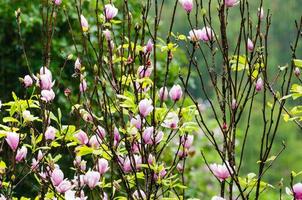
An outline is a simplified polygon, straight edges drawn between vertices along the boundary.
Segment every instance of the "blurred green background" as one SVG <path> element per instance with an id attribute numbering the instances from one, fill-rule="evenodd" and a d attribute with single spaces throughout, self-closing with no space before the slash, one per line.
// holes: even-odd
<path id="1" fill-rule="evenodd" d="M 22 17 L 22 35 L 24 39 L 27 54 L 32 71 L 35 72 L 42 66 L 42 45 L 43 37 L 41 27 L 42 23 L 41 18 L 41 1 L 35 0 L 30 1 L 16 0 L 0 0 L 0 72 L 1 76 L 0 83 L 0 99 L 4 102 L 11 99 L 11 91 L 15 91 L 20 96 L 24 96 L 25 93 L 17 77 L 22 77 L 28 73 L 17 30 L 17 25 L 15 21 L 15 10 L 21 7 Z M 271 73 L 277 72 L 279 66 L 283 66 L 290 62 L 290 41 L 293 41 L 295 33 L 295 26 L 294 21 L 300 18 L 302 6 L 300 0 L 276 0 L 272 1 L 265 1 L 264 7 L 267 13 L 268 8 L 272 16 L 272 23 L 270 32 L 269 49 L 270 53 L 269 68 Z M 277 188 L 271 189 L 264 193 L 261 199 L 276 199 L 278 196 L 278 183 L 283 177 L 288 186 L 289 177 L 291 170 L 298 171 L 302 170 L 302 152 L 300 149 L 302 142 L 302 131 L 291 123 L 286 123 L 282 121 L 278 133 L 272 155 L 280 150 L 282 146 L 282 140 L 286 143 L 286 148 L 282 155 L 276 161 L 269 173 L 265 175 L 264 180 Z M 70 54 L 75 54 L 65 15 L 60 8 L 57 18 L 57 26 L 53 41 L 51 69 L 56 78 L 58 84 L 57 97 L 55 103 L 58 106 L 66 113 L 70 108 L 62 94 L 65 88 L 78 88 L 78 82 L 70 78 L 73 71 L 73 61 L 67 61 L 67 65 L 64 69 L 61 78 L 58 75 L 65 61 L 66 56 Z M 203 148 L 207 154 L 210 162 L 218 162 L 217 157 L 205 137 L 200 134 L 196 137 L 195 150 L 195 155 L 187 161 L 190 170 L 187 170 L 187 182 L 188 190 L 186 194 L 188 196 L 203 199 L 209 199 L 209 197 L 218 193 L 218 183 L 213 180 L 206 169 L 200 154 L 200 148 Z M 246 147 L 244 163 L 242 171 L 242 176 L 251 172 L 257 173 L 257 165 L 260 134 L 257 129 L 262 122 L 261 113 L 253 109 L 254 114 L 250 131 L 248 146 Z M 176 21 L 173 32 L 187 35 L 189 29 L 189 25 L 186 21 L 186 15 L 179 6 L 176 16 Z M 234 41 L 240 21 L 238 10 L 235 8 L 230 11 L 229 32 L 228 31 L 230 41 Z M 73 26 L 79 30 L 78 24 L 72 3 L 73 1 L 63 1 Z M 184 67 L 186 55 L 183 55 L 178 58 L 182 63 L 172 63 L 172 70 L 176 73 L 170 76 L 169 84 L 173 84 L 173 80 L 178 77 L 178 71 L 187 69 L 180 69 L 180 65 Z M 93 1 L 87 0 L 84 3 L 84 13 L 91 24 L 94 16 L 88 16 L 93 9 Z M 174 1 L 170 0 L 164 5 L 166 10 L 163 14 L 163 19 L 169 19 L 172 7 Z M 194 79 L 191 79 L 191 88 L 195 91 L 194 95 L 200 98 L 203 97 Z M 139 1 L 133 1 L 132 10 L 134 16 L 139 16 L 140 8 Z M 250 1 L 251 10 L 256 14 L 258 1 Z M 161 26 L 161 37 L 166 33 L 165 22 Z M 297 55 L 302 57 L 302 52 L 300 48 Z M 116 0 L 115 3 L 117 7 L 121 2 Z M 301 104 L 301 100 L 296 102 Z"/>

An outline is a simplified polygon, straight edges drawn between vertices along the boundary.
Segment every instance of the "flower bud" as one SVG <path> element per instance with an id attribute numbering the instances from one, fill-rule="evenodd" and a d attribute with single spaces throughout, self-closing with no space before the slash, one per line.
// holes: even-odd
<path id="1" fill-rule="evenodd" d="M 249 38 L 248 37 L 247 48 L 249 52 L 253 52 L 254 48 L 254 44 L 252 40 Z"/>
<path id="2" fill-rule="evenodd" d="M 224 0 L 226 8 L 227 7 L 233 7 L 239 4 L 240 2 L 240 0 Z"/>
<path id="3" fill-rule="evenodd" d="M 100 126 L 97 126 L 96 132 L 101 139 L 103 140 L 105 138 L 106 134 L 106 132 L 104 128 Z"/>
<path id="4" fill-rule="evenodd" d="M 297 66 L 294 70 L 294 74 L 298 77 L 299 77 L 301 73 L 299 68 Z"/>
<path id="5" fill-rule="evenodd" d="M 26 158 L 27 152 L 27 148 L 24 146 L 22 146 L 22 148 L 17 150 L 17 153 L 15 159 L 17 163 Z"/>
<path id="6" fill-rule="evenodd" d="M 168 98 L 168 88 L 166 87 L 161 87 L 158 94 L 160 100 L 162 101 L 166 101 Z"/>
<path id="7" fill-rule="evenodd" d="M 257 14 L 260 20 L 263 20 L 264 18 L 264 11 L 263 7 L 259 8 L 258 9 L 258 13 Z"/>
<path id="8" fill-rule="evenodd" d="M 80 130 L 79 131 L 79 132 L 74 135 L 80 143 L 82 145 L 83 145 L 87 144 L 89 140 L 87 135 L 84 131 Z"/>
<path id="9" fill-rule="evenodd" d="M 109 169 L 108 165 L 108 161 L 106 159 L 102 158 L 100 159 L 98 159 L 98 170 L 101 175 L 105 174 Z"/>
<path id="10" fill-rule="evenodd" d="M 263 80 L 260 78 L 262 77 L 258 78 L 258 80 L 256 82 L 256 86 L 255 87 L 257 92 L 259 92 L 263 89 L 264 85 Z"/>
<path id="11" fill-rule="evenodd" d="M 80 72 L 82 64 L 81 65 L 81 60 L 78 58 L 77 58 L 74 64 L 74 68 L 76 72 Z"/>
<path id="12" fill-rule="evenodd" d="M 187 135 L 187 136 L 185 135 L 181 137 L 181 142 L 183 146 L 184 147 L 188 149 L 192 146 L 194 138 L 194 136 L 192 135 Z"/>
<path id="13" fill-rule="evenodd" d="M 80 84 L 79 89 L 81 93 L 84 93 L 87 89 L 87 83 L 85 79 L 83 79 Z"/>
<path id="14" fill-rule="evenodd" d="M 28 75 L 26 75 L 23 79 L 23 83 L 25 88 L 31 87 L 33 83 L 33 82 L 32 78 Z"/>
<path id="15" fill-rule="evenodd" d="M 153 43 L 151 39 L 149 39 L 146 46 L 145 45 L 144 52 L 145 54 L 150 53 L 152 52 L 154 44 Z"/>
<path id="16" fill-rule="evenodd" d="M 55 168 L 51 174 L 51 179 L 52 183 L 54 186 L 58 186 L 63 180 L 64 178 L 64 174 L 59 168 Z"/>
<path id="17" fill-rule="evenodd" d="M 6 141 L 10 147 L 13 151 L 16 151 L 17 148 L 19 143 L 19 134 L 18 134 L 14 132 L 8 132 L 6 135 Z"/>
<path id="18" fill-rule="evenodd" d="M 89 28 L 89 25 L 87 19 L 82 15 L 79 17 L 81 18 L 81 22 L 82 30 L 83 32 L 87 32 Z"/>
<path id="19" fill-rule="evenodd" d="M 115 126 L 114 131 L 114 146 L 117 147 L 121 139 L 121 137 L 117 128 Z"/>
<path id="20" fill-rule="evenodd" d="M 154 129 L 153 125 L 152 127 L 149 127 L 145 129 L 142 136 L 143 136 L 143 140 L 145 144 L 152 144 L 152 141 L 153 137 L 152 139 Z"/>
<path id="21" fill-rule="evenodd" d="M 142 123 L 140 115 L 137 115 L 131 119 L 130 123 L 135 127 L 138 129 L 141 129 L 141 123 Z"/>
<path id="22" fill-rule="evenodd" d="M 193 7 L 193 0 L 179 0 L 184 10 L 189 13 L 192 11 Z"/>
<path id="23" fill-rule="evenodd" d="M 176 102 L 176 101 L 180 100 L 180 99 L 182 96 L 182 90 L 180 86 L 181 85 L 174 85 L 171 89 L 169 93 L 170 98 L 174 101 Z"/>

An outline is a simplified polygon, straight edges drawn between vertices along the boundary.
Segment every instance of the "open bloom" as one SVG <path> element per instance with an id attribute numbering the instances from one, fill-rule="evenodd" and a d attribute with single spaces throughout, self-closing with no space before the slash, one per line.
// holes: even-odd
<path id="1" fill-rule="evenodd" d="M 108 4 L 106 5 L 105 6 L 105 13 L 104 13 L 107 20 L 111 20 L 112 19 L 118 14 L 118 10 L 114 5 Z"/>
<path id="2" fill-rule="evenodd" d="M 55 138 L 56 131 L 57 131 L 54 127 L 50 126 L 46 129 L 45 134 L 45 139 L 48 140 L 54 140 Z"/>
<path id="3" fill-rule="evenodd" d="M 231 168 L 228 166 L 228 162 L 226 166 L 226 164 L 221 165 L 219 164 L 211 164 L 210 167 L 211 170 L 216 177 L 221 181 L 223 181 L 229 177 L 230 177 L 231 173 L 230 172 Z M 229 171 L 228 169 L 229 168 Z"/>
<path id="4" fill-rule="evenodd" d="M 137 115 L 131 119 L 130 123 L 135 127 L 138 129 L 142 128 L 141 127 L 141 123 L 142 123 L 140 115 Z"/>
<path id="5" fill-rule="evenodd" d="M 192 11 L 193 7 L 193 0 L 179 0 L 180 3 L 185 11 L 189 13 L 190 12 Z"/>
<path id="6" fill-rule="evenodd" d="M 109 169 L 108 165 L 108 161 L 106 159 L 102 158 L 100 159 L 98 159 L 98 170 L 101 175 L 105 174 Z"/>
<path id="7" fill-rule="evenodd" d="M 184 147 L 188 149 L 192 146 L 194 138 L 194 136 L 192 135 L 188 135 L 186 136 L 182 136 L 181 138 L 181 142 Z"/>
<path id="8" fill-rule="evenodd" d="M 85 174 L 84 178 L 84 182 L 88 185 L 90 189 L 92 189 L 99 183 L 100 177 L 100 173 L 95 171 L 89 171 Z"/>
<path id="9" fill-rule="evenodd" d="M 144 99 L 140 101 L 139 104 L 139 110 L 140 114 L 144 117 L 148 116 L 153 110 L 154 108 L 152 104 L 152 100 Z"/>
<path id="10" fill-rule="evenodd" d="M 89 28 L 89 25 L 87 19 L 82 15 L 80 16 L 81 20 L 81 24 L 83 32 L 87 32 Z"/>
<path id="11" fill-rule="evenodd" d="M 15 159 L 17 163 L 26 158 L 27 152 L 27 148 L 24 146 L 22 146 L 22 148 L 17 150 L 17 153 Z"/>
<path id="12" fill-rule="evenodd" d="M 302 183 L 298 183 L 294 185 L 293 186 L 293 194 L 296 200 L 302 200 Z"/>
<path id="13" fill-rule="evenodd" d="M 240 0 L 225 0 L 225 6 L 228 7 L 233 7 L 239 4 L 240 2 Z"/>
<path id="14" fill-rule="evenodd" d="M 19 143 L 19 134 L 18 134 L 14 132 L 8 132 L 6 136 L 6 141 L 10 147 L 13 151 L 16 151 L 17 148 Z"/>
<path id="15" fill-rule="evenodd" d="M 89 145 L 94 148 L 96 149 L 99 148 L 99 147 L 102 142 L 101 138 L 99 136 L 95 135 L 94 135 L 90 138 L 89 143 Z"/>
<path id="16" fill-rule="evenodd" d="M 64 179 L 64 175 L 62 171 L 58 168 L 55 168 L 51 174 L 51 179 L 52 183 L 54 186 L 58 186 L 63 180 Z"/>
<path id="17" fill-rule="evenodd" d="M 152 138 L 154 129 L 153 125 L 152 127 L 149 127 L 144 130 L 143 135 L 143 140 L 145 144 L 152 144 Z"/>
<path id="18" fill-rule="evenodd" d="M 206 42 L 210 41 L 214 39 L 214 31 L 209 27 L 203 27 L 203 29 L 201 31 L 201 40 L 205 42 Z"/>
<path id="19" fill-rule="evenodd" d="M 162 126 L 167 128 L 176 129 L 178 125 L 179 120 L 178 115 L 174 112 L 169 112 L 166 117 L 163 123 L 162 122 Z"/>
<path id="20" fill-rule="evenodd" d="M 202 33 L 201 29 L 194 29 L 189 32 L 189 37 L 188 37 L 191 41 L 196 42 L 202 39 Z"/>
<path id="21" fill-rule="evenodd" d="M 51 90 L 51 89 L 53 85 L 52 79 L 51 76 L 50 76 L 47 74 L 43 74 L 41 75 L 40 76 L 40 86 L 41 90 Z"/>

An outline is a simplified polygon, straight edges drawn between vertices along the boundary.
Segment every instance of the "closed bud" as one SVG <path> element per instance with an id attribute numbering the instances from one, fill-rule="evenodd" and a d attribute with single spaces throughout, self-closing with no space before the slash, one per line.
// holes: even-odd
<path id="1" fill-rule="evenodd" d="M 190 12 L 192 11 L 193 7 L 193 0 L 179 0 L 180 2 L 180 3 L 185 11 L 189 13 Z"/>

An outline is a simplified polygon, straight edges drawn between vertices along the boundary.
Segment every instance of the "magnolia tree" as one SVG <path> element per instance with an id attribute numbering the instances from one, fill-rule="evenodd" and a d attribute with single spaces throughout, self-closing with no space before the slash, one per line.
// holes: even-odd
<path id="1" fill-rule="evenodd" d="M 291 45 L 292 55 L 289 66 L 276 69 L 270 74 L 268 63 L 269 36 L 271 17 L 269 10 L 262 7 L 263 0 L 259 0 L 258 9 L 250 9 L 248 0 L 222 0 L 212 1 L 174 0 L 167 17 L 162 17 L 168 9 L 165 0 L 145 0 L 140 2 L 96 0 L 92 2 L 95 11 L 89 14 L 83 7 L 84 1 L 78 0 L 73 1 L 73 9 L 68 10 L 61 0 L 41 1 L 43 44 L 43 62 L 39 71 L 34 71 L 29 64 L 21 32 L 22 7 L 15 12 L 24 56 L 30 73 L 20 80 L 27 92 L 23 99 L 13 93 L 13 101 L 2 104 L 3 122 L 0 135 L 1 147 L 0 179 L 1 199 L 14 199 L 21 196 L 34 196 L 38 199 L 190 199 L 186 193 L 187 177 L 186 165 L 190 160 L 197 133 L 202 132 L 217 155 L 217 161 L 209 162 L 209 155 L 202 150 L 196 154 L 202 160 L 213 180 L 217 180 L 214 200 L 233 199 L 261 199 L 261 194 L 272 186 L 262 178 L 284 149 L 285 145 L 276 144 L 280 151 L 274 156 L 271 152 L 282 116 L 300 126 L 301 118 L 296 117 L 285 107 L 286 98 L 301 96 L 301 87 L 297 83 L 291 87 L 295 74 L 299 81 L 301 61 L 295 56 L 301 34 L 302 22 L 296 21 L 296 38 Z M 57 21 L 61 17 L 67 17 L 69 32 L 65 34 L 72 38 L 74 47 L 70 51 L 61 69 L 63 73 L 67 63 L 74 62 L 74 73 L 68 75 L 79 87 L 69 89 L 57 80 L 61 74 L 51 73 L 56 66 L 52 65 L 51 52 Z M 252 115 L 261 112 L 262 123 L 257 125 L 257 137 L 261 137 L 259 152 L 258 171 L 247 175 L 242 173 L 242 164 L 247 158 L 244 154 L 246 144 L 255 140 L 249 138 Z M 291 184 L 285 189 L 289 198 L 302 199 L 302 184 L 294 179 L 297 173 L 291 173 Z M 229 15 L 237 10 L 240 21 L 235 40 L 229 41 Z M 184 21 L 190 32 L 174 33 L 175 19 L 179 13 L 185 13 Z M 61 113 L 54 103 L 59 96 L 66 98 L 71 106 L 70 113 Z M 171 65 L 180 64 L 179 52 L 187 57 L 183 64 L 187 70 L 179 73 L 176 79 L 172 78 L 175 72 L 171 71 Z M 29 179 L 36 190 L 36 194 L 19 194 L 17 189 Z M 200 86 L 194 93 L 189 83 L 194 78 Z M 277 192 L 282 196 L 285 191 L 282 186 Z M 134 10 L 139 10 L 140 16 L 133 16 Z M 76 15 L 75 23 L 70 19 L 70 15 Z M 200 96 L 204 96 L 204 103 L 199 100 Z"/>

